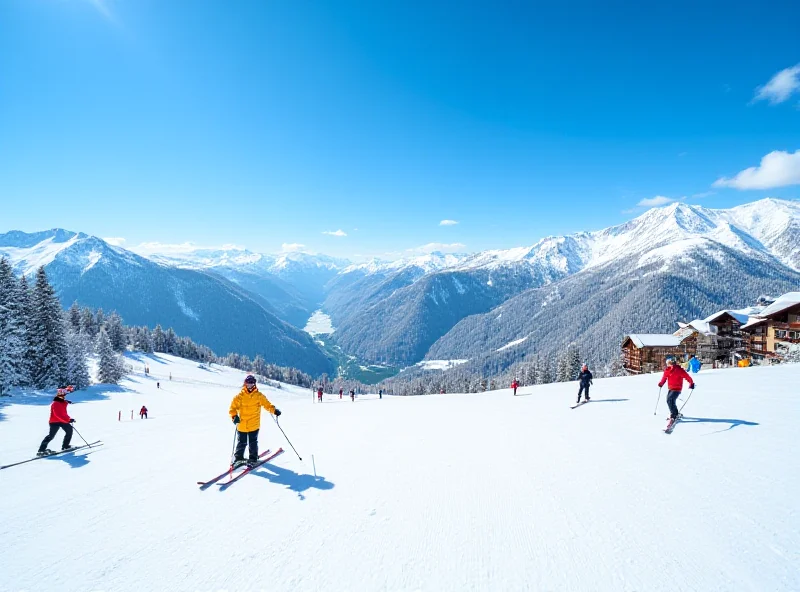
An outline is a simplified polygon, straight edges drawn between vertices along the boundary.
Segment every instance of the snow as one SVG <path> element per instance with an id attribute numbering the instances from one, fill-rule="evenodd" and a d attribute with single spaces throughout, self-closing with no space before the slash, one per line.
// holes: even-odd
<path id="1" fill-rule="evenodd" d="M 530 336 L 525 336 L 525 337 L 512 341 L 501 347 L 496 350 L 498 352 L 508 349 L 525 342 L 529 337 Z"/>
<path id="2" fill-rule="evenodd" d="M 758 315 L 762 317 L 767 317 L 781 312 L 796 305 L 800 304 L 800 292 L 789 292 L 781 296 L 773 303 L 762 310 Z"/>
<path id="3" fill-rule="evenodd" d="M 329 315 L 325 313 L 321 309 L 314 312 L 307 322 L 304 331 L 313 336 L 320 335 L 327 335 L 332 334 L 336 331 L 332 324 L 332 321 Z"/>
<path id="4" fill-rule="evenodd" d="M 75 233 L 71 238 L 65 241 L 58 241 L 53 237 L 48 237 L 32 247 L 23 248 L 17 247 L 0 247 L 0 256 L 6 256 L 13 267 L 20 273 L 27 275 L 33 274 L 41 266 L 45 266 L 52 262 L 58 254 L 72 246 L 85 237 Z"/>
<path id="5" fill-rule="evenodd" d="M 631 334 L 626 337 L 629 337 L 637 347 L 677 347 L 681 342 L 681 338 L 670 334 Z"/>
<path id="6" fill-rule="evenodd" d="M 415 365 L 425 370 L 445 370 L 468 362 L 468 359 L 454 359 L 452 360 L 423 360 Z"/>
<path id="7" fill-rule="evenodd" d="M 797 509 L 800 470 L 793 445 L 800 413 L 795 392 L 800 366 L 701 370 L 683 421 L 669 437 L 662 433 L 666 410 L 663 396 L 655 417 L 656 375 L 594 380 L 593 403 L 571 411 L 578 384 L 564 383 L 481 394 L 399 398 L 364 395 L 353 401 L 331 397 L 313 404 L 310 391 L 288 387 L 263 391 L 283 412 L 280 423 L 305 460 L 296 458 L 271 420 L 262 418 L 261 448 L 283 446 L 288 452 L 222 492 L 215 487 L 200 492 L 194 483 L 226 468 L 233 430 L 226 410 L 245 373 L 159 356 L 148 358 L 150 377 L 139 372 L 118 387 L 98 386 L 72 395 L 70 410 L 83 437 L 106 442 L 96 451 L 46 459 L 1 471 L 0 540 L 6 541 L 0 561 L 0 589 L 60 591 L 243 590 L 350 592 L 356 590 L 482 591 L 486 590 L 703 591 L 756 590 L 787 592 L 800 589 L 800 514 Z M 0 411 L 0 465 L 29 457 L 45 433 L 50 395 L 15 395 Z M 145 403 L 152 419 L 129 419 Z"/>
<path id="8" fill-rule="evenodd" d="M 98 251 L 93 249 L 88 256 L 88 261 L 85 267 L 83 268 L 82 273 L 84 273 L 88 271 L 98 263 L 102 257 L 102 253 Z"/>

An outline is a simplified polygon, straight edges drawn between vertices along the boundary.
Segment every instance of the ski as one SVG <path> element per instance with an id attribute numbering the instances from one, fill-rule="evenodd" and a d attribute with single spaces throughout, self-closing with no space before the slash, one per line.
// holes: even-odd
<path id="1" fill-rule="evenodd" d="M 221 490 L 223 490 L 252 471 L 268 462 L 272 460 L 279 455 L 283 453 L 283 449 L 279 448 L 278 450 L 257 463 L 249 467 L 228 481 L 219 484 Z"/>
<path id="2" fill-rule="evenodd" d="M 574 409 L 585 404 L 591 402 L 589 401 L 582 401 L 573 406 L 572 406 L 569 408 Z"/>
<path id="3" fill-rule="evenodd" d="M 671 434 L 674 429 L 676 424 L 680 421 L 682 416 L 678 416 L 674 421 L 670 419 L 666 427 L 663 431 L 667 434 Z"/>
<path id="4" fill-rule="evenodd" d="M 18 462 L 0 466 L 0 470 L 42 459 L 60 455 L 66 453 L 70 453 L 89 448 L 94 448 L 103 445 L 102 441 L 98 440 L 89 444 L 73 447 L 66 450 L 58 451 L 48 454 L 38 456 Z"/>
<path id="5" fill-rule="evenodd" d="M 226 476 L 232 476 L 233 471 L 238 471 L 241 467 L 237 467 L 235 470 L 231 465 L 226 471 L 215 477 L 207 481 L 198 481 L 197 483 L 200 487 L 200 489 L 206 489 L 206 488 L 222 479 Z M 271 452 L 269 448 L 261 454 L 259 454 L 259 459 L 260 459 L 266 456 Z"/>

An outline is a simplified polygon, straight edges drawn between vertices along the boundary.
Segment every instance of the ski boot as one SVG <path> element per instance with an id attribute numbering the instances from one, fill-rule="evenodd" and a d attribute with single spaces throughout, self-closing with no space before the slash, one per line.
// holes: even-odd
<path id="1" fill-rule="evenodd" d="M 232 466 L 233 469 L 237 469 L 246 465 L 247 465 L 247 461 L 246 461 L 242 458 L 238 458 L 240 459 L 234 459 Z"/>
<path id="2" fill-rule="evenodd" d="M 49 449 L 45 449 L 45 450 L 38 450 L 36 456 L 46 456 L 51 455 L 56 453 L 55 451 Z"/>
<path id="3" fill-rule="evenodd" d="M 249 458 L 246 463 L 248 468 L 252 468 L 253 466 L 259 462 L 259 459 L 257 458 Z"/>

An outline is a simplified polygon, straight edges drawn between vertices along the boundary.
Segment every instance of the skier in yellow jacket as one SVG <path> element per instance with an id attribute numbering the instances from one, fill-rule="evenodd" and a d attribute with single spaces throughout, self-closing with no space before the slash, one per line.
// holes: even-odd
<path id="1" fill-rule="evenodd" d="M 229 413 L 237 427 L 238 439 L 234 459 L 234 467 L 244 464 L 244 448 L 249 445 L 249 463 L 257 462 L 258 458 L 258 434 L 260 427 L 261 406 L 277 417 L 282 413 L 257 389 L 255 376 L 249 375 L 245 378 L 243 388 L 233 399 L 230 408 Z"/>

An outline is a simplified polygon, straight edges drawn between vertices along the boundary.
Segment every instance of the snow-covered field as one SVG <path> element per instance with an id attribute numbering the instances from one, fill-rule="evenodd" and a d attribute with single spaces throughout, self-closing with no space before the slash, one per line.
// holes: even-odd
<path id="1" fill-rule="evenodd" d="M 287 453 L 228 488 L 200 491 L 195 483 L 226 468 L 234 430 L 226 412 L 244 374 L 160 356 L 149 361 L 150 377 L 138 374 L 114 388 L 98 387 L 73 395 L 70 411 L 85 438 L 105 440 L 105 446 L 94 452 L 49 458 L 0 471 L 0 591 L 190 590 L 195 591 L 549 590 L 628 591 L 800 590 L 800 466 L 796 455 L 800 366 L 702 371 L 697 377 L 698 387 L 673 434 L 664 435 L 665 401 L 654 418 L 657 376 L 595 380 L 591 403 L 573 410 L 575 383 L 522 388 L 516 398 L 508 392 L 402 398 L 363 396 L 353 401 L 332 396 L 319 405 L 305 389 L 264 390 L 284 413 L 280 422 L 305 460 L 297 460 L 268 416 L 263 416 L 261 447 L 285 447 Z M 46 431 L 50 397 L 14 396 L 0 410 L 0 465 L 31 456 Z M 129 420 L 146 403 L 152 418 Z"/>
<path id="2" fill-rule="evenodd" d="M 329 335 L 335 332 L 330 316 L 321 310 L 316 310 L 308 320 L 306 326 L 304 327 L 304 331 L 313 336 L 320 335 Z"/>

